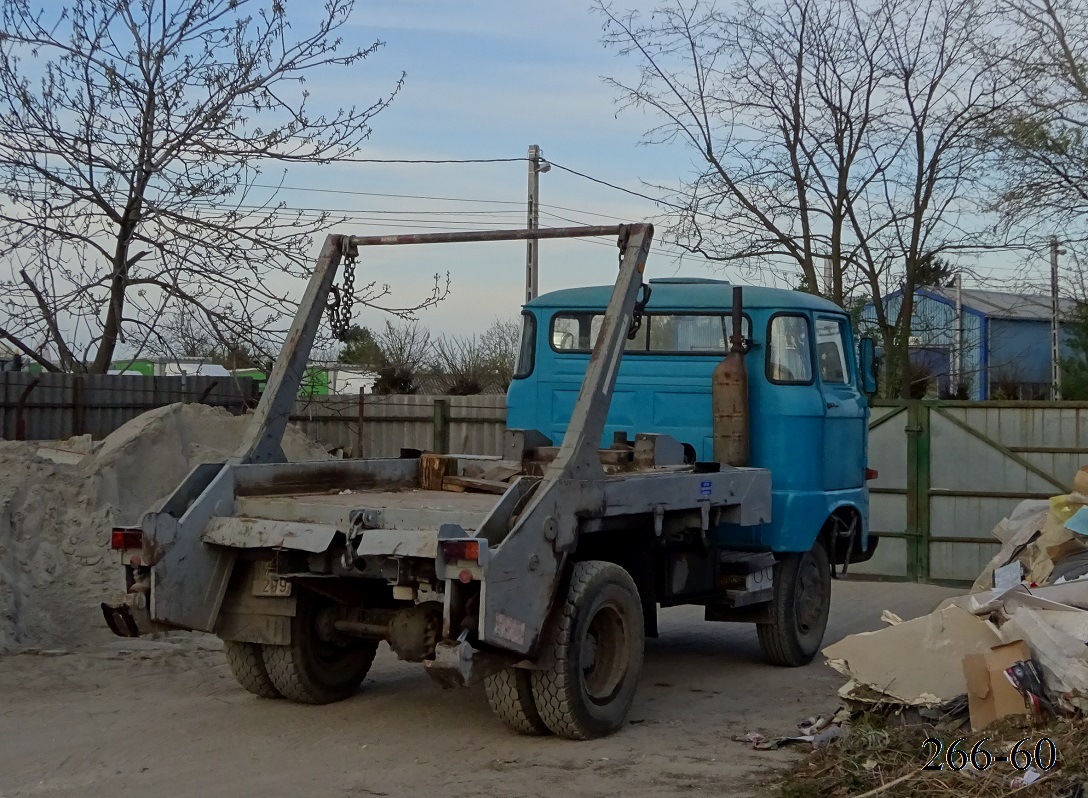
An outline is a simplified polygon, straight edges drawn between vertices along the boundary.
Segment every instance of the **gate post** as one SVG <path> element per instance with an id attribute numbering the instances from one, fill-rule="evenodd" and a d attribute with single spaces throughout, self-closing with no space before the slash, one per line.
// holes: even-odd
<path id="1" fill-rule="evenodd" d="M 907 576 L 914 581 L 924 582 L 930 579 L 930 499 L 931 477 L 930 442 L 930 405 L 924 402 L 915 400 L 908 403 L 907 443 Z"/>
<path id="2" fill-rule="evenodd" d="M 448 454 L 450 450 L 450 399 L 435 399 L 433 403 L 433 440 L 432 445 L 435 452 L 441 454 Z"/>

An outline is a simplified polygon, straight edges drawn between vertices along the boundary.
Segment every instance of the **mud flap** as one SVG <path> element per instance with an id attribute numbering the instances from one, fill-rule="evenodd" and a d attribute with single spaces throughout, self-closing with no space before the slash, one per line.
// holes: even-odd
<path id="1" fill-rule="evenodd" d="M 127 604 L 111 605 L 103 601 L 101 607 L 107 626 L 115 635 L 133 638 L 138 637 L 140 633 L 136 621 L 132 616 L 131 609 Z"/>
<path id="2" fill-rule="evenodd" d="M 423 663 L 428 674 L 444 688 L 465 687 L 475 684 L 513 664 L 519 658 L 497 653 L 477 650 L 466 641 L 443 641 L 436 646 L 434 659 Z"/>

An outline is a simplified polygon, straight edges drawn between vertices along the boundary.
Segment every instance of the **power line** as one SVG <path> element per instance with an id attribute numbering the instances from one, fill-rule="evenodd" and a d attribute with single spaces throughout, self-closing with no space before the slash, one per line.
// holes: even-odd
<path id="1" fill-rule="evenodd" d="M 556 205 L 543 204 L 539 207 L 543 210 L 548 208 L 586 215 L 619 222 L 626 222 L 630 221 L 628 218 L 605 214 L 597 212 L 574 208 Z M 548 214 L 555 216 L 555 214 Z"/>
<path id="2" fill-rule="evenodd" d="M 436 201 L 495 204 L 524 206 L 524 201 L 497 200 L 474 198 L 442 197 L 438 196 L 412 195 L 321 188 L 294 186 L 280 186 L 268 184 L 259 184 L 255 183 L 250 185 L 255 188 L 263 188 L 281 190 L 361 196 L 367 196 L 389 198 L 418 199 Z"/>
<path id="3" fill-rule="evenodd" d="M 620 186 L 608 182 L 591 176 L 549 160 L 548 163 L 554 167 L 595 183 L 608 187 L 615 190 L 648 200 L 656 204 L 663 205 L 682 211 L 688 211 L 689 209 L 683 206 Z"/>

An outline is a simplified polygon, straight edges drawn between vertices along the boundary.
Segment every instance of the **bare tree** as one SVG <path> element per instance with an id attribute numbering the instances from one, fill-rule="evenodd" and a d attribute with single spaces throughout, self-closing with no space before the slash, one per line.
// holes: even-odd
<path id="1" fill-rule="evenodd" d="M 1005 18 L 1007 34 L 995 58 L 996 67 L 1020 84 L 1023 100 L 993 126 L 993 140 L 1003 159 L 1005 181 L 998 206 L 1003 224 L 1024 234 L 1028 244 L 1020 275 L 1023 291 L 1049 293 L 1048 236 L 1057 234 L 1068 251 L 1069 259 L 1062 258 L 1061 293 L 1082 302 L 1088 299 L 1088 274 L 1084 261 L 1088 239 L 1088 7 L 1072 0 L 997 0 Z"/>
<path id="2" fill-rule="evenodd" d="M 638 81 L 610 80 L 624 105 L 653 111 L 662 122 L 646 134 L 649 143 L 680 143 L 696 153 L 705 166 L 676 193 L 666 235 L 683 248 L 770 280 L 800 280 L 804 288 L 846 306 L 861 295 L 870 298 L 890 369 L 885 389 L 895 395 L 909 388 L 908 348 L 913 292 L 919 275 L 933 259 L 999 245 L 981 213 L 993 191 L 986 178 L 994 156 L 983 140 L 987 124 L 1008 107 L 1014 92 L 1005 77 L 991 73 L 983 39 L 994 12 L 980 0 L 874 0 L 747 0 L 733 11 L 677 0 L 646 19 L 634 12 L 621 14 L 597 0 L 606 21 L 605 42 L 639 62 Z M 903 297 L 890 307 L 884 297 L 898 289 Z"/>
<path id="3" fill-rule="evenodd" d="M 384 330 L 374 336 L 382 357 L 374 390 L 378 394 L 416 394 L 419 390 L 419 379 L 430 363 L 432 352 L 431 336 L 429 331 L 419 325 L 418 321 L 403 321 L 395 325 L 387 319 Z"/>
<path id="4" fill-rule="evenodd" d="M 1037 220 L 1041 213 L 1051 222 L 1047 228 L 1086 216 L 1088 209 L 1088 63 L 1088 11 L 1083 4 L 1062 0 L 999 0 L 1009 30 L 1006 46 L 997 54 L 996 65 L 1021 83 L 1024 102 L 1000 119 L 993 132 L 1013 167 L 1009 172 L 1002 205 L 1008 221 Z"/>
<path id="5" fill-rule="evenodd" d="M 433 367 L 444 384 L 444 392 L 453 395 L 471 395 L 483 393 L 486 388 L 493 383 L 495 376 L 488 350 L 481 339 L 475 335 L 464 337 L 443 335 L 435 340 L 433 347 Z"/>
<path id="6" fill-rule="evenodd" d="M 487 355 L 494 381 L 500 389 L 505 390 L 510 386 L 517 364 L 517 358 L 521 343 L 522 321 L 516 318 L 496 318 L 491 325 L 481 336 L 481 344 Z"/>
<path id="7" fill-rule="evenodd" d="M 5 0 L 0 15 L 0 259 L 9 275 L 0 274 L 0 335 L 48 369 L 106 372 L 120 344 L 139 352 L 171 309 L 186 307 L 218 338 L 266 353 L 293 304 L 294 280 L 309 273 L 313 236 L 341 221 L 324 212 L 290 211 L 277 198 L 274 165 L 321 164 L 351 158 L 370 134 L 369 122 L 394 99 L 401 82 L 366 107 L 347 107 L 327 115 L 311 110 L 305 80 L 333 68 L 355 69 L 381 45 L 341 46 L 355 0 L 326 0 L 322 9 L 291 17 L 283 0 L 75 0 L 64 9 L 22 0 Z M 380 303 L 388 289 L 373 283 L 358 290 L 357 303 Z M 438 284 L 421 305 L 435 302 L 444 294 Z"/>
<path id="8" fill-rule="evenodd" d="M 139 359 L 141 354 L 168 360 L 197 359 L 235 369 L 263 368 L 265 364 L 260 359 L 260 354 L 251 350 L 246 344 L 235 341 L 223 340 L 210 329 L 204 318 L 187 305 L 182 304 L 173 312 L 160 319 L 151 332 L 142 353 L 127 356 L 130 362 Z M 126 361 L 122 358 L 120 363 L 124 365 Z"/>

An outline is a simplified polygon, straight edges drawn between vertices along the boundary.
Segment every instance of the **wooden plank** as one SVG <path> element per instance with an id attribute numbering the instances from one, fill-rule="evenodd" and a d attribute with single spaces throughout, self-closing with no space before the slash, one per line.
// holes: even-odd
<path id="1" fill-rule="evenodd" d="M 626 466 L 631 465 L 633 458 L 633 449 L 616 450 L 610 449 L 598 449 L 599 458 L 602 465 Z M 540 447 L 536 449 L 531 459 L 537 462 L 550 462 L 557 457 L 560 447 L 554 446 L 550 447 Z"/>
<path id="2" fill-rule="evenodd" d="M 445 476 L 443 480 L 443 489 L 459 488 L 465 490 L 495 494 L 499 495 L 504 494 L 510 486 L 506 483 L 495 480 L 457 476 Z"/>

